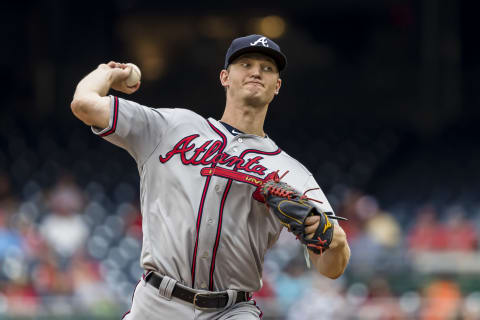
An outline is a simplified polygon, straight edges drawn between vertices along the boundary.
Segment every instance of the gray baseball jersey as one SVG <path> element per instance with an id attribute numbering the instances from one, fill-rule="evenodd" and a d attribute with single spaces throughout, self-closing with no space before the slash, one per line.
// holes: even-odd
<path id="1" fill-rule="evenodd" d="M 252 292 L 260 289 L 262 285 L 262 271 L 265 252 L 277 241 L 282 228 L 276 217 L 270 213 L 258 196 L 258 187 L 267 176 L 278 170 L 280 174 L 290 171 L 282 180 L 301 191 L 318 187 L 311 173 L 302 165 L 279 148 L 268 136 L 262 137 L 230 130 L 217 120 L 204 118 L 187 109 L 150 108 L 137 103 L 112 96 L 110 126 L 104 129 L 92 128 L 94 132 L 114 144 L 127 150 L 137 163 L 140 177 L 140 199 L 143 224 L 143 244 L 140 263 L 144 269 L 154 270 L 193 288 L 212 291 L 239 290 Z M 318 208 L 325 211 L 333 211 L 321 189 L 312 192 L 309 196 L 322 201 Z"/>

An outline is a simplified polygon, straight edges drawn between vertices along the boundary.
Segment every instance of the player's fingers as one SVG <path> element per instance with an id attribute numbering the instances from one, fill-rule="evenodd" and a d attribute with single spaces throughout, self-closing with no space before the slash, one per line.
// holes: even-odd
<path id="1" fill-rule="evenodd" d="M 120 91 L 127 94 L 131 94 L 137 91 L 139 88 L 141 84 L 140 82 L 138 83 L 134 86 L 130 87 L 126 85 L 126 83 L 125 78 L 123 81 L 119 82 L 114 86 L 113 87 L 115 90 Z"/>
<path id="2" fill-rule="evenodd" d="M 128 70 L 119 68 L 113 68 L 112 71 L 112 84 L 111 88 L 117 91 L 118 91 L 129 94 L 135 92 L 132 89 L 127 87 L 124 81 L 128 78 L 129 74 Z"/>
<path id="3" fill-rule="evenodd" d="M 129 66 L 127 64 L 123 63 L 117 63 L 117 68 L 123 69 L 127 69 Z"/>
<path id="4" fill-rule="evenodd" d="M 134 86 L 129 88 L 132 88 L 134 91 L 133 92 L 137 91 L 140 87 L 141 83 L 141 81 L 140 81 Z"/>
<path id="5" fill-rule="evenodd" d="M 97 68 L 98 69 L 110 69 L 109 65 L 104 63 L 100 64 L 99 64 Z"/>
<path id="6" fill-rule="evenodd" d="M 131 70 L 118 67 L 116 67 L 113 69 L 114 77 L 117 78 L 124 79 L 128 77 L 130 73 L 130 71 Z"/>
<path id="7" fill-rule="evenodd" d="M 313 233 L 315 232 L 319 225 L 318 221 L 317 223 L 314 224 L 306 227 L 305 230 L 305 232 L 306 234 Z"/>
<path id="8" fill-rule="evenodd" d="M 129 87 L 126 88 L 126 92 L 125 93 L 131 94 L 135 92 L 139 89 L 141 82 L 140 84 L 140 80 L 135 86 Z"/>
<path id="9" fill-rule="evenodd" d="M 319 222 L 320 220 L 320 216 L 316 215 L 315 216 L 311 216 L 306 218 L 305 223 L 305 225 L 312 225 Z"/>
<path id="10" fill-rule="evenodd" d="M 128 65 L 123 63 L 112 61 L 111 61 L 107 64 L 110 68 L 123 69 L 127 69 Z"/>

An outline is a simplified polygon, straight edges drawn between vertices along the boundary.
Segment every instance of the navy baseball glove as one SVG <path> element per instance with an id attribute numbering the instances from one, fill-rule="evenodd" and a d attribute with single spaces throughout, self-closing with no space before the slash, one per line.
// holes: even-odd
<path id="1" fill-rule="evenodd" d="M 267 207 L 271 208 L 273 212 L 282 224 L 313 252 L 319 254 L 328 249 L 333 237 L 334 224 L 329 219 L 333 219 L 348 220 L 345 218 L 336 216 L 330 212 L 323 212 L 314 206 L 312 201 L 321 203 L 320 201 L 306 197 L 306 193 L 314 189 L 307 190 L 302 195 L 288 184 L 280 181 L 288 171 L 281 177 L 278 176 L 278 172 L 269 179 L 265 181 L 261 189 L 261 193 L 265 200 Z M 320 222 L 312 238 L 307 238 L 305 231 L 305 221 L 308 217 L 316 215 L 320 217 Z"/>

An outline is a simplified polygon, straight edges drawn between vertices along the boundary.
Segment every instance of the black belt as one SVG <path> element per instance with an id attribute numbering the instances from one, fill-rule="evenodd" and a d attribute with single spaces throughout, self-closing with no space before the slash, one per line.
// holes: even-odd
<path id="1" fill-rule="evenodd" d="M 192 304 L 199 309 L 218 309 L 223 308 L 227 305 L 229 298 L 227 292 L 211 293 L 198 293 L 191 290 L 185 287 L 176 284 L 172 292 L 172 296 L 176 297 Z M 153 272 L 149 272 L 145 277 L 145 281 L 154 287 L 158 289 L 163 279 L 163 277 Z M 235 303 L 243 302 L 249 300 L 250 294 L 247 292 L 237 291 L 237 295 Z"/>

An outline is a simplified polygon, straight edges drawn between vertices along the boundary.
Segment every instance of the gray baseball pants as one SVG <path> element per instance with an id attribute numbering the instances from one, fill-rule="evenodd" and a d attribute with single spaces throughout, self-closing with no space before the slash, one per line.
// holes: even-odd
<path id="1" fill-rule="evenodd" d="M 262 313 L 253 300 L 232 305 L 223 309 L 200 310 L 195 308 L 194 305 L 172 296 L 168 294 L 168 290 L 160 290 L 149 284 L 142 278 L 137 285 L 135 289 L 132 301 L 131 310 L 124 315 L 123 320 L 159 320 L 163 319 L 172 320 L 214 320 L 254 320 L 261 319 Z"/>

